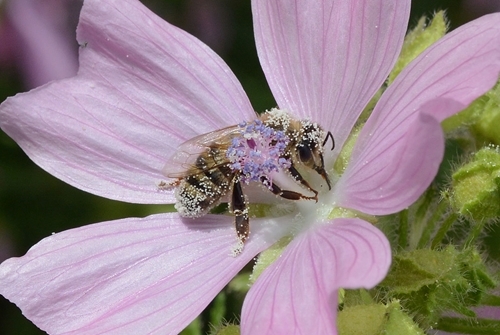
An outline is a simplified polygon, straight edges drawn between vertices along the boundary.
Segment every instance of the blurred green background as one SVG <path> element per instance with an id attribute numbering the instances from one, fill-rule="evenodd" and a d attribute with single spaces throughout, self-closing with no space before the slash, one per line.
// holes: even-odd
<path id="1" fill-rule="evenodd" d="M 132 216 L 144 216 L 150 213 L 167 210 L 165 206 L 152 206 L 128 204 L 104 199 L 78 190 L 56 179 L 42 170 L 28 159 L 14 141 L 0 131 L 0 262 L 9 257 L 23 255 L 32 245 L 51 233 L 91 223 Z M 250 0 L 143 0 L 144 4 L 161 17 L 195 35 L 209 45 L 228 63 L 242 83 L 252 102 L 255 110 L 260 111 L 273 107 L 275 104 L 259 66 L 253 39 Z M 41 0 L 0 0 L 0 102 L 19 92 L 27 91 L 34 86 L 27 63 L 33 60 L 41 50 L 27 47 L 26 36 L 21 36 L 14 23 L 20 18 L 11 15 L 25 15 L 18 11 L 14 14 L 9 8 L 9 2 L 20 1 L 40 7 Z M 430 15 L 437 10 L 446 8 L 453 28 L 495 9 L 500 11 L 500 0 L 414 0 L 412 8 L 411 26 L 423 15 Z M 76 60 L 78 48 L 75 38 L 75 32 L 81 0 L 45 0 L 51 7 L 49 17 L 57 23 L 57 27 L 67 44 L 70 54 Z M 22 316 L 18 309 L 0 296 L 0 334 L 8 335 L 21 334 L 45 334 Z M 21 16 L 24 25 L 29 25 L 30 21 Z M 240 313 L 236 310 L 230 314 Z"/>

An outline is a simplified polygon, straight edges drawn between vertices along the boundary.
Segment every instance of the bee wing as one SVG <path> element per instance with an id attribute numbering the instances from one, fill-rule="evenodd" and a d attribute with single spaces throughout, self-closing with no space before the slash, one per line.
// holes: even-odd
<path id="1" fill-rule="evenodd" d="M 179 146 L 174 154 L 170 157 L 162 171 L 164 175 L 170 178 L 183 178 L 187 173 L 195 164 L 197 158 L 203 153 L 209 150 L 211 146 L 216 146 L 226 148 L 228 147 L 232 138 L 240 134 L 240 127 L 236 125 L 228 127 L 212 132 L 197 136 L 183 143 Z"/>

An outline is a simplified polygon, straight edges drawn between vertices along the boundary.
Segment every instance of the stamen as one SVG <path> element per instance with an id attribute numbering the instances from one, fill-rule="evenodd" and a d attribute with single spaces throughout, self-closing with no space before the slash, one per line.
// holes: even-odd
<path id="1" fill-rule="evenodd" d="M 261 177 L 265 176 L 268 180 L 272 180 L 271 176 L 273 172 L 277 172 L 281 169 L 288 169 L 291 165 L 290 160 L 282 157 L 289 142 L 289 139 L 283 131 L 276 130 L 263 123 L 261 120 L 256 120 L 250 123 L 244 122 L 239 124 L 241 131 L 241 135 L 232 139 L 231 144 L 227 151 L 226 155 L 230 162 L 231 170 L 240 172 L 240 181 L 247 184 L 253 181 L 261 181 Z M 266 187 L 271 187 L 270 182 Z"/>

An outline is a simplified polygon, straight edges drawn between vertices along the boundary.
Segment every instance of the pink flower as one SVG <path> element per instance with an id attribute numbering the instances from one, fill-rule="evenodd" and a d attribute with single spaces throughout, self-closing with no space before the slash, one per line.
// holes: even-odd
<path id="1" fill-rule="evenodd" d="M 434 177 L 443 155 L 443 137 L 439 121 L 462 109 L 494 85 L 500 70 L 500 15 L 489 15 L 453 31 L 410 64 L 386 91 L 359 135 L 349 164 L 342 176 L 335 176 L 331 167 L 363 108 L 385 80 L 400 51 L 408 19 L 410 1 L 365 0 L 352 2 L 326 1 L 253 0 L 252 5 L 256 43 L 262 66 L 280 109 L 285 109 L 297 119 L 309 118 L 333 134 L 337 148 L 325 157 L 334 184 L 331 191 L 320 193 L 318 203 L 308 200 L 286 202 L 292 208 L 283 216 L 251 219 L 251 234 L 241 254 L 235 257 L 230 254 L 236 240 L 232 216 L 208 215 L 190 220 L 173 213 L 99 223 L 54 234 L 35 245 L 24 257 L 6 260 L 0 267 L 0 291 L 40 328 L 52 334 L 141 334 L 146 333 L 175 334 L 186 326 L 249 260 L 287 234 L 295 236 L 279 258 L 265 270 L 251 288 L 245 300 L 241 320 L 242 334 L 336 334 L 335 321 L 338 288 L 373 287 L 385 276 L 392 258 L 388 241 L 376 227 L 358 218 L 330 218 L 332 208 L 343 207 L 374 215 L 397 212 L 414 202 Z M 257 118 L 237 79 L 221 59 L 198 40 L 158 18 L 136 0 L 86 0 L 77 33 L 81 47 L 79 75 L 9 99 L 0 107 L 0 125 L 38 165 L 68 183 L 103 197 L 138 203 L 164 203 L 176 201 L 173 192 L 158 192 L 158 183 L 166 178 L 160 172 L 179 144 L 196 136 Z"/>
<path id="2" fill-rule="evenodd" d="M 23 73 L 27 86 L 31 88 L 42 85 L 52 80 L 70 77 L 76 74 L 78 66 L 76 55 L 77 47 L 76 43 L 72 43 L 71 37 L 66 28 L 69 6 L 78 6 L 77 2 L 70 3 L 66 0 L 46 0 L 42 1 L 26 0 L 11 0 L 6 2 L 6 16 L 0 27 L 0 61 L 4 66 L 11 61 L 15 61 Z"/>
<path id="3" fill-rule="evenodd" d="M 500 1 L 482 0 L 465 0 L 461 5 L 461 10 L 466 13 L 467 17 L 475 17 L 489 13 L 496 12 L 500 11 Z"/>

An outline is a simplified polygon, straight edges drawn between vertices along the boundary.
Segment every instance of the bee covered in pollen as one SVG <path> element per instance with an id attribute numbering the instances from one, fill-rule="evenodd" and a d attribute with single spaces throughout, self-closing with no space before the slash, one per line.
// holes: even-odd
<path id="1" fill-rule="evenodd" d="M 302 166 L 316 171 L 326 182 L 330 190 L 331 184 L 324 166 L 323 148 L 329 138 L 331 138 L 333 151 L 334 143 L 332 134 L 323 130 L 320 126 L 307 120 L 297 120 L 292 118 L 285 111 L 273 109 L 261 115 L 255 120 L 198 136 L 181 144 L 166 166 L 163 172 L 167 177 L 177 179 L 173 182 L 160 184 L 159 187 L 175 187 L 176 202 L 175 207 L 181 216 L 194 218 L 202 216 L 229 197 L 229 211 L 234 214 L 237 236 L 243 244 L 250 235 L 248 207 L 248 201 L 243 192 L 242 184 L 260 183 L 277 196 L 290 200 L 318 200 L 318 193 L 302 176 L 296 168 Z M 314 196 L 307 196 L 299 192 L 283 189 L 272 180 L 273 173 L 286 172 L 300 185 L 311 192 Z"/>

